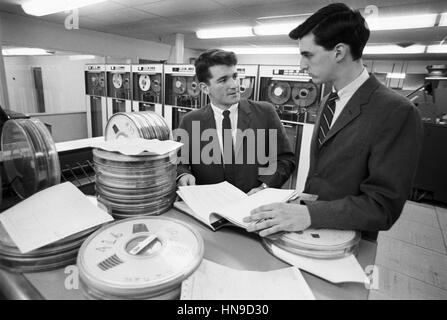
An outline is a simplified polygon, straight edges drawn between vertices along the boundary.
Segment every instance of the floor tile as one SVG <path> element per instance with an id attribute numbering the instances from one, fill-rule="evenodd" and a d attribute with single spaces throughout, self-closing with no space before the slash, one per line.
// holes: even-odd
<path id="1" fill-rule="evenodd" d="M 370 297 L 371 298 L 383 300 L 384 299 L 427 300 L 431 300 L 435 299 L 442 300 L 447 300 L 447 291 L 431 285 L 398 272 L 379 265 L 379 280 L 379 288 L 371 290 Z"/>
<path id="2" fill-rule="evenodd" d="M 379 241 L 376 260 L 376 264 L 383 266 L 389 269 L 398 271 L 400 273 L 419 280 L 442 289 L 447 290 L 447 256 L 424 248 L 418 247 L 396 239 L 386 237 L 382 237 Z"/>
<path id="3" fill-rule="evenodd" d="M 441 229 L 437 228 L 430 227 L 426 225 L 419 223 L 407 220 L 398 220 L 392 228 L 388 231 L 380 232 L 380 237 L 384 236 L 389 237 L 409 243 L 423 248 L 432 250 L 443 254 L 447 254 Z"/>

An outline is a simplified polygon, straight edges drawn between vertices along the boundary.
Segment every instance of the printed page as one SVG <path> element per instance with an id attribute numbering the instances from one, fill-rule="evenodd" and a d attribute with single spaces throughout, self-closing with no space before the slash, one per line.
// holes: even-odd
<path id="1" fill-rule="evenodd" d="M 93 205 L 91 201 L 77 188 L 71 183 L 67 182 L 62 184 L 56 185 L 41 191 L 24 200 L 13 207 L 0 214 L 0 220 L 9 235 L 19 249 L 21 253 L 26 253 L 62 239 L 79 232 L 113 220 L 109 214 Z"/>
<path id="2" fill-rule="evenodd" d="M 119 152 L 125 155 L 136 155 L 143 154 L 154 155 L 164 155 L 168 153 L 172 152 L 180 148 L 184 144 L 171 140 L 167 140 L 161 141 L 157 139 L 151 139 L 151 140 L 140 138 L 133 138 L 129 139 L 120 139 L 110 140 L 100 143 L 96 143 L 94 147 L 109 151 L 114 151 Z"/>
<path id="3" fill-rule="evenodd" d="M 285 268 L 271 271 L 250 271 L 233 269 L 205 259 L 204 258 L 201 264 L 194 274 L 192 275 L 182 283 L 181 299 L 184 300 L 315 300 L 314 295 L 299 270 L 294 267 Z"/>
<path id="4" fill-rule="evenodd" d="M 221 183 L 205 185 L 185 186 L 180 186 L 179 189 L 178 194 L 192 211 L 199 216 L 201 221 L 208 221 L 207 225 L 214 221 L 210 221 L 210 214 L 218 211 L 229 203 L 233 203 L 238 202 L 248 197 L 244 192 L 225 181 Z"/>
<path id="5" fill-rule="evenodd" d="M 334 283 L 353 282 L 364 283 L 367 281 L 367 277 L 354 255 L 350 255 L 339 259 L 317 259 L 305 257 L 293 254 L 276 246 L 272 245 L 273 254 L 282 260 L 303 270 Z"/>
<path id="6" fill-rule="evenodd" d="M 250 215 L 251 211 L 256 208 L 263 205 L 279 202 L 285 202 L 296 191 L 291 189 L 283 189 L 267 188 L 247 197 L 241 201 L 237 202 L 227 202 L 219 211 L 215 212 L 226 218 L 233 223 L 246 228 L 250 223 L 243 222 L 243 218 Z"/>

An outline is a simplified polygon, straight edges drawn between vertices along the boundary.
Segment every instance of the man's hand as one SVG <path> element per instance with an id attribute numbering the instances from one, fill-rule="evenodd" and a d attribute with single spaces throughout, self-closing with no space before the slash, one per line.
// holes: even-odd
<path id="1" fill-rule="evenodd" d="M 196 180 L 194 176 L 191 174 L 185 174 L 179 178 L 178 183 L 177 181 L 178 186 L 191 186 L 196 184 Z"/>
<path id="2" fill-rule="evenodd" d="M 247 194 L 249 196 L 258 192 L 267 188 L 269 187 L 264 183 L 263 183 L 258 187 L 254 188 L 250 190 Z"/>
<path id="3" fill-rule="evenodd" d="M 258 192 L 264 189 L 265 188 L 257 187 L 252 189 L 246 194 L 249 196 Z"/>
<path id="4" fill-rule="evenodd" d="M 282 231 L 301 231 L 310 227 L 311 223 L 310 215 L 306 206 L 297 204 L 287 203 L 275 203 L 262 206 L 251 211 L 251 215 L 243 219 L 243 221 L 248 223 L 253 222 L 246 230 L 250 232 L 259 231 L 259 235 L 263 237 Z"/>

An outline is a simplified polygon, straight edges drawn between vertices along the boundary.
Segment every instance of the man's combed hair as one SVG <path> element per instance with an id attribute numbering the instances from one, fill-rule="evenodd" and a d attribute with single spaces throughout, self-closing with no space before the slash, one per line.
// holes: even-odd
<path id="1" fill-rule="evenodd" d="M 369 38 L 370 32 L 364 19 L 358 10 L 353 10 L 342 3 L 334 3 L 320 9 L 300 25 L 289 33 L 289 37 L 293 39 L 300 39 L 312 32 L 315 37 L 315 43 L 323 47 L 327 50 L 333 49 L 337 44 L 342 43 L 349 45 L 353 59 L 357 60 L 362 57 L 363 50 Z"/>
<path id="2" fill-rule="evenodd" d="M 237 65 L 237 58 L 234 52 L 227 51 L 219 49 L 209 49 L 200 55 L 195 62 L 196 74 L 199 82 L 209 83 L 207 82 L 212 76 L 209 70 L 210 67 L 217 65 L 221 65 L 232 66 Z"/>

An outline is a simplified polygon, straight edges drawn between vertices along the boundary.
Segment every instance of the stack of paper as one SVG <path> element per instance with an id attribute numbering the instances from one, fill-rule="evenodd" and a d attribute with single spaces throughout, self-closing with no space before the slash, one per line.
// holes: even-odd
<path id="1" fill-rule="evenodd" d="M 113 220 L 111 216 L 104 211 L 93 205 L 83 193 L 71 183 L 67 182 L 43 190 L 24 200 L 13 207 L 0 214 L 0 221 L 13 241 L 17 246 L 21 253 L 26 253 L 57 241 L 74 234 Z"/>
<path id="2" fill-rule="evenodd" d="M 233 269 L 204 259 L 198 269 L 188 278 L 182 284 L 181 300 L 186 300 L 299 300 L 314 300 L 315 298 L 312 292 L 298 269 L 294 267 L 287 268 L 270 271 L 249 271 Z"/>
<path id="3" fill-rule="evenodd" d="M 175 151 L 180 148 L 184 144 L 171 140 L 167 140 L 161 141 L 157 139 L 151 139 L 151 140 L 140 138 L 133 138 L 129 139 L 123 139 L 109 140 L 101 143 L 97 143 L 94 147 L 108 151 L 115 152 L 119 152 L 125 155 L 138 155 L 142 154 L 149 155 L 164 155 L 171 152 Z"/>

